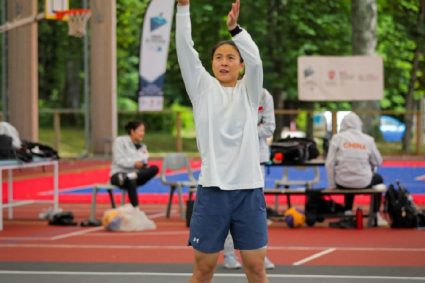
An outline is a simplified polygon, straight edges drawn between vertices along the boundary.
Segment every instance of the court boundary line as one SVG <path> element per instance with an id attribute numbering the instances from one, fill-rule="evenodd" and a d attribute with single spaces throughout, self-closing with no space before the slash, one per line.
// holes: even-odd
<path id="1" fill-rule="evenodd" d="M 190 277 L 193 273 L 170 273 L 148 272 L 91 272 L 69 271 L 46 271 L 4 270 L 0 270 L 0 275 L 54 275 L 87 276 L 154 276 L 161 277 L 159 276 L 172 277 Z M 420 281 L 425 280 L 425 277 L 417 277 L 395 276 L 370 276 L 348 275 L 330 275 L 314 274 L 310 275 L 298 274 L 267 274 L 267 278 L 316 278 L 339 279 L 363 279 L 374 280 L 372 279 L 381 280 L 401 280 Z M 244 273 L 233 274 L 215 273 L 213 277 L 245 277 Z"/>
<path id="2" fill-rule="evenodd" d="M 312 255 L 300 260 L 293 263 L 292 265 L 297 266 L 301 265 L 307 262 L 311 261 L 328 254 L 333 252 L 336 251 L 336 248 L 329 248 L 327 249 L 322 251 L 318 253 L 316 253 Z"/>
<path id="3" fill-rule="evenodd" d="M 79 236 L 93 232 L 94 232 L 106 229 L 102 226 L 98 226 L 100 227 L 96 227 L 83 230 L 79 231 L 75 231 L 70 233 L 60 234 L 56 236 L 52 237 L 51 237 L 48 239 L 53 241 L 68 238 L 76 236 Z M 147 215 L 150 217 L 148 218 L 154 219 L 160 217 L 165 216 L 165 213 L 163 212 L 158 212 L 156 213 L 151 215 Z"/>
<path id="4" fill-rule="evenodd" d="M 0 248 L 62 248 L 66 249 L 70 248 L 73 249 L 78 246 L 78 248 L 85 249 L 132 249 L 144 250 L 142 249 L 150 250 L 154 249 L 155 250 L 161 249 L 168 250 L 184 250 L 192 247 L 183 245 L 111 245 L 89 244 L 81 244 L 77 243 L 73 244 L 53 244 L 49 243 L 33 244 L 24 244 L 0 243 Z M 374 252 L 378 251 L 385 252 L 418 252 L 422 253 L 425 252 L 425 248 L 362 248 L 358 247 L 354 248 L 346 247 L 299 247 L 294 246 L 290 247 L 276 247 L 272 250 L 284 250 L 305 251 L 309 251 L 329 249 L 336 249 L 333 251 L 367 251 Z M 100 226 L 95 228 L 101 228 Z"/>
<path id="5" fill-rule="evenodd" d="M 103 229 L 105 228 L 101 226 L 100 227 L 96 227 L 74 232 L 62 234 L 56 235 L 58 236 L 51 237 L 48 239 L 53 241 L 63 239 L 82 235 Z"/>

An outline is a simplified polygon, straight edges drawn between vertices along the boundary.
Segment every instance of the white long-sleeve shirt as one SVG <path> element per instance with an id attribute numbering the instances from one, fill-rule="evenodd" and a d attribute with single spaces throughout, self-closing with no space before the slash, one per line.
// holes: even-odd
<path id="1" fill-rule="evenodd" d="M 201 172 L 198 183 L 205 187 L 216 186 L 223 190 L 250 189 L 263 187 L 263 179 L 260 167 L 259 152 L 259 142 L 257 129 L 259 101 L 262 90 L 263 75 L 262 64 L 258 49 L 248 33 L 244 30 L 236 35 L 233 39 L 240 52 L 245 64 L 245 73 L 244 78 L 238 81 L 235 87 L 223 87 L 217 79 L 209 74 L 204 68 L 194 47 L 191 35 L 191 25 L 189 9 L 189 5 L 184 6 L 177 6 L 176 23 L 176 45 L 179 64 L 186 89 L 192 103 L 197 135 L 197 143 L 202 159 Z"/>
<path id="2" fill-rule="evenodd" d="M 267 143 L 268 138 L 272 137 L 276 127 L 275 123 L 274 106 L 273 98 L 271 94 L 265 89 L 264 89 L 261 95 L 260 103 L 258 111 L 259 112 L 258 121 L 259 147 L 260 145 L 260 161 L 261 163 L 269 161 L 270 159 L 269 145 Z"/>

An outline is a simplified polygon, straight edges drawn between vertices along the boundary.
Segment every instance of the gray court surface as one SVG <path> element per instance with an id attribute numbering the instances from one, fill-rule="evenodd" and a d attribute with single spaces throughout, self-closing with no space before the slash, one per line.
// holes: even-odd
<path id="1" fill-rule="evenodd" d="M 0 263 L 0 282 L 11 282 L 15 283 L 26 282 L 40 282 L 51 283 L 55 282 L 74 283 L 78 282 L 93 283 L 106 283 L 113 282 L 132 283 L 136 282 L 143 283 L 179 283 L 188 282 L 192 268 L 189 264 L 137 264 L 67 263 Z M 336 283 L 367 282 L 375 283 L 390 282 L 425 282 L 425 271 L 423 267 L 346 267 L 316 266 L 312 267 L 304 266 L 278 266 L 268 273 L 269 283 L 287 282 L 302 283 Z M 212 282 L 217 283 L 233 282 L 237 283 L 248 282 L 241 270 L 231 271 L 218 267 Z"/>

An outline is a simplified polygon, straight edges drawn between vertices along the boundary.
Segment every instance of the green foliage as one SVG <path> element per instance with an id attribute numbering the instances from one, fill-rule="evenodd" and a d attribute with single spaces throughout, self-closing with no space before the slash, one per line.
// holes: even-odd
<path id="1" fill-rule="evenodd" d="M 189 107 L 180 105 L 176 103 L 174 103 L 171 107 L 171 109 L 175 112 L 179 112 L 181 113 L 181 117 L 182 129 L 181 127 L 183 137 L 195 137 L 195 126 L 192 109 Z"/>
<path id="2" fill-rule="evenodd" d="M 138 105 L 133 99 L 121 96 L 117 98 L 118 110 L 119 111 L 137 111 L 138 109 Z"/>
<path id="3" fill-rule="evenodd" d="M 139 59 L 140 41 L 142 26 L 144 15 L 148 5 L 149 0 L 117 0 L 117 72 L 118 94 L 119 96 L 136 101 L 139 81 Z"/>
<path id="4" fill-rule="evenodd" d="M 240 24 L 249 31 L 259 47 L 262 56 L 264 69 L 264 85 L 277 98 L 282 97 L 286 100 L 297 101 L 297 57 L 304 55 L 351 55 L 351 1 L 266 0 L 262 1 L 244 0 L 241 4 Z M 417 25 L 419 13 L 419 0 L 377 0 L 378 14 L 378 23 L 377 34 L 378 40 L 377 53 L 384 59 L 385 77 L 385 98 L 380 102 L 383 109 L 403 109 L 405 105 L 405 98 L 411 73 L 414 48 L 425 48 L 425 24 Z M 39 78 L 40 108 L 81 108 L 83 104 L 83 40 L 67 36 L 67 23 L 55 21 L 40 21 L 39 26 Z M 117 0 L 117 72 L 118 106 L 120 110 L 133 110 L 139 81 L 138 67 L 141 30 L 145 11 L 149 0 Z M 210 71 L 210 48 L 221 40 L 230 38 L 225 25 L 226 17 L 232 1 L 211 1 L 191 0 L 191 14 L 195 46 L 206 69 Z M 167 108 L 175 104 L 191 106 L 182 81 L 176 56 L 174 39 L 175 31 L 173 26 L 164 88 L 165 102 Z M 425 95 L 425 59 L 422 54 L 420 61 L 420 69 L 415 87 L 415 99 L 419 99 Z M 350 109 L 350 103 L 313 103 L 316 109 Z M 161 129 L 173 129 L 159 122 Z M 82 6 L 79 2 L 73 0 L 73 6 Z M 44 3 L 40 3 L 39 8 L 43 8 Z"/>

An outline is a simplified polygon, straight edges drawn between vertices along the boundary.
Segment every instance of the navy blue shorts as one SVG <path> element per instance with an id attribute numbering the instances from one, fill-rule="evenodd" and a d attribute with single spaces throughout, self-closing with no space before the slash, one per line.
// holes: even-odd
<path id="1" fill-rule="evenodd" d="M 190 223 L 190 230 L 189 243 L 195 249 L 201 252 L 208 253 L 214 253 L 223 250 L 225 240 L 229 231 L 232 235 L 235 249 L 244 250 L 254 250 L 267 246 L 268 236 L 265 199 L 262 188 L 255 189 L 235 190 L 222 190 L 217 187 L 203 187 L 199 185 L 197 191 L 193 212 Z"/>

